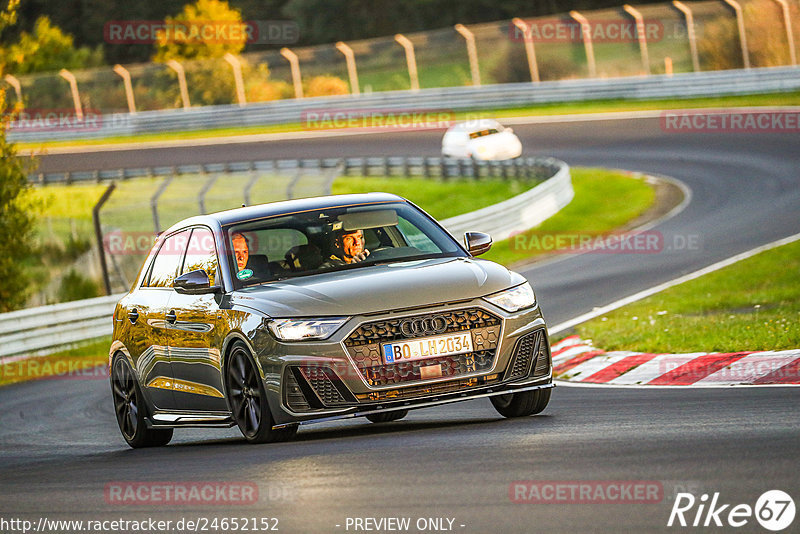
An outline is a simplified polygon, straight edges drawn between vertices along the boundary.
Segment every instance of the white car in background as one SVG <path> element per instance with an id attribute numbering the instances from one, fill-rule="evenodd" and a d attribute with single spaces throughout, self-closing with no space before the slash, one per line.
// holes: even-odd
<path id="1" fill-rule="evenodd" d="M 480 119 L 458 123 L 449 128 L 444 135 L 442 142 L 442 157 L 463 158 L 471 158 L 477 160 L 504 160 L 519 157 L 522 149 L 520 141 L 511 128 L 505 128 L 498 122 L 492 119 Z"/>

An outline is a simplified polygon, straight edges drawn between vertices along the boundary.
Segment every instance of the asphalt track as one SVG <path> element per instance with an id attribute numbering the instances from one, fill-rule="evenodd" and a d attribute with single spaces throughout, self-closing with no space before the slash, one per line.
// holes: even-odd
<path id="1" fill-rule="evenodd" d="M 293 443 L 247 447 L 234 430 L 188 430 L 177 433 L 172 445 L 158 450 L 127 450 L 115 426 L 106 379 L 42 381 L 0 388 L 0 517 L 87 519 L 118 518 L 277 517 L 282 532 L 346 532 L 347 517 L 410 517 L 413 533 L 417 518 L 454 517 L 453 530 L 467 532 L 663 531 L 666 527 L 675 492 L 718 493 L 721 503 L 753 505 L 765 490 L 780 489 L 800 499 L 800 417 L 796 409 L 800 395 L 797 388 L 655 389 L 558 388 L 543 415 L 519 420 L 501 420 L 485 399 L 414 412 L 401 422 L 378 426 L 355 420 L 303 428 Z M 650 254 L 587 254 L 562 258 L 523 271 L 533 284 L 549 323 L 555 324 L 638 291 L 800 230 L 800 152 L 797 134 L 664 133 L 657 118 L 514 126 L 528 153 L 557 156 L 572 165 L 609 166 L 677 177 L 692 190 L 691 201 L 681 213 L 653 228 L 664 236 L 664 249 Z M 437 154 L 441 132 L 414 132 L 194 148 L 176 148 L 46 156 L 43 171 L 270 158 Z M 188 481 L 254 481 L 260 490 L 258 503 L 238 506 L 133 506 L 108 503 L 103 494 L 106 484 L 116 481 Z M 509 486 L 517 480 L 558 481 L 657 481 L 664 492 L 656 504 L 522 504 L 509 499 Z M 740 531 L 763 531 L 752 517 Z"/>

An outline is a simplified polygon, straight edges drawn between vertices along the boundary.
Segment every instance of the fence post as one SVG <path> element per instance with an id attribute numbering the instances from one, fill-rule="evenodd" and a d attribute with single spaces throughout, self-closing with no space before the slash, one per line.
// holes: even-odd
<path id="1" fill-rule="evenodd" d="M 473 86 L 480 86 L 481 84 L 480 74 L 475 39 L 474 34 L 462 24 L 455 24 L 454 29 L 466 39 L 467 49 Z"/>
<path id="2" fill-rule="evenodd" d="M 523 33 L 523 38 L 531 79 L 531 81 L 535 83 L 540 81 L 540 79 L 533 38 L 527 36 L 527 27 L 525 23 L 522 19 L 517 17 L 517 18 L 512 19 L 512 23 Z"/>
<path id="3" fill-rule="evenodd" d="M 230 53 L 226 53 L 222 58 L 231 65 L 233 72 L 237 99 L 240 106 L 246 106 L 246 100 L 242 75 L 241 62 L 239 58 Z"/>
<path id="4" fill-rule="evenodd" d="M 402 34 L 396 34 L 395 39 L 405 50 L 406 57 L 410 80 L 410 87 L 412 91 L 417 91 L 420 89 L 414 47 L 412 42 Z"/>
<path id="5" fill-rule="evenodd" d="M 648 75 L 651 74 L 646 34 L 646 30 L 644 20 L 640 12 L 631 6 L 627 4 L 622 8 L 635 19 L 638 40 L 644 73 Z"/>
<path id="6" fill-rule="evenodd" d="M 172 172 L 159 186 L 157 190 L 151 198 L 150 202 L 154 225 L 154 230 L 156 235 L 160 233 L 160 222 L 158 212 L 158 200 L 161 195 L 169 185 L 174 177 L 176 172 L 175 168 L 173 166 Z"/>
<path id="7" fill-rule="evenodd" d="M 4 78 L 6 82 L 14 88 L 17 100 L 17 102 L 21 109 L 25 109 L 22 100 L 22 96 L 21 85 L 18 79 L 14 76 L 10 74 L 6 74 Z"/>
<path id="8" fill-rule="evenodd" d="M 58 74 L 69 83 L 75 111 L 76 119 L 82 121 L 84 116 L 76 79 L 74 75 L 68 69 L 61 69 Z"/>
<path id="9" fill-rule="evenodd" d="M 345 56 L 350 84 L 350 91 L 352 95 L 359 95 L 360 91 L 357 70 L 354 53 L 351 47 L 339 40 L 335 45 L 337 49 Z"/>
<path id="10" fill-rule="evenodd" d="M 785 29 L 787 37 L 787 43 L 789 50 L 791 66 L 797 66 L 795 45 L 791 22 L 791 17 L 787 0 L 774 0 L 780 5 L 782 9 Z"/>
<path id="11" fill-rule="evenodd" d="M 696 36 L 694 24 L 693 14 L 690 8 L 685 4 L 679 0 L 673 0 L 673 5 L 684 14 L 687 26 L 687 35 L 689 43 L 693 66 L 693 72 L 700 72 L 698 51 L 697 50 Z"/>
<path id="12" fill-rule="evenodd" d="M 206 214 L 207 212 L 205 204 L 205 198 L 207 194 L 210 189 L 218 179 L 221 175 L 219 173 L 215 173 L 205 182 L 200 191 L 198 195 L 198 203 L 200 214 Z"/>
<path id="13" fill-rule="evenodd" d="M 596 65 L 593 46 L 590 22 L 582 15 L 578 11 L 572 10 L 569 15 L 581 25 L 582 34 L 589 71 L 589 76 L 592 78 L 596 77 Z"/>
<path id="14" fill-rule="evenodd" d="M 749 53 L 747 45 L 745 25 L 744 24 L 743 11 L 741 6 L 736 0 L 724 0 L 724 2 L 733 8 L 736 16 L 741 48 L 742 49 L 743 63 L 745 69 L 750 69 L 750 62 Z"/>
<path id="15" fill-rule="evenodd" d="M 293 51 L 286 47 L 280 49 L 280 54 L 289 61 L 290 65 L 293 82 L 295 93 L 295 98 L 300 99 L 304 97 L 303 93 L 301 75 L 298 57 Z"/>
<path id="16" fill-rule="evenodd" d="M 176 72 L 178 79 L 181 98 L 184 109 L 190 109 L 190 102 L 187 83 L 184 68 L 182 64 L 175 60 L 171 59 L 165 63 Z"/>
<path id="17" fill-rule="evenodd" d="M 123 79 L 124 86 L 126 94 L 126 99 L 130 115 L 136 113 L 135 101 L 130 74 L 128 70 L 120 64 L 116 64 L 112 70 Z"/>
<path id="18" fill-rule="evenodd" d="M 98 247 L 98 252 L 101 265 L 101 270 L 103 278 L 105 292 L 106 296 L 111 294 L 110 280 L 106 261 L 102 229 L 100 218 L 100 210 L 116 188 L 116 185 L 113 181 L 106 189 L 92 210 L 92 214 L 94 229 Z"/>

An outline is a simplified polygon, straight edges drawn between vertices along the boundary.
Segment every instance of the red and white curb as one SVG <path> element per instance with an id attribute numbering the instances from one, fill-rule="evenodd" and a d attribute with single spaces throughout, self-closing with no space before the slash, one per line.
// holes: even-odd
<path id="1" fill-rule="evenodd" d="M 755 351 L 724 353 L 657 354 L 623 351 L 606 352 L 593 347 L 576 336 L 570 336 L 553 345 L 552 352 L 555 378 L 563 382 L 587 385 L 598 384 L 637 386 L 712 386 L 739 385 L 800 385 L 800 349 L 780 351 Z"/>

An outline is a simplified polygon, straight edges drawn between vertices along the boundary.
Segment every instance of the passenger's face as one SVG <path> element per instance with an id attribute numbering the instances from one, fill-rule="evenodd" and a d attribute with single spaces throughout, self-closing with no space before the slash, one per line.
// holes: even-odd
<path id="1" fill-rule="evenodd" d="M 364 250 L 364 238 L 362 229 L 354 232 L 345 234 L 342 238 L 342 246 L 343 252 L 346 258 L 351 258 L 363 252 Z"/>
<path id="2" fill-rule="evenodd" d="M 235 234 L 232 239 L 233 246 L 237 264 L 238 270 L 241 270 L 245 268 L 248 262 L 249 256 L 249 249 L 246 240 L 242 234 Z"/>

